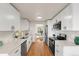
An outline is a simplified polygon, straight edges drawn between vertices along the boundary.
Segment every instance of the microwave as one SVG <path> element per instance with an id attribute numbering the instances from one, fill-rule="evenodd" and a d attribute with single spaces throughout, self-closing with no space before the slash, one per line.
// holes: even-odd
<path id="1" fill-rule="evenodd" d="M 61 21 L 58 22 L 53 25 L 53 29 L 56 30 L 61 30 Z"/>

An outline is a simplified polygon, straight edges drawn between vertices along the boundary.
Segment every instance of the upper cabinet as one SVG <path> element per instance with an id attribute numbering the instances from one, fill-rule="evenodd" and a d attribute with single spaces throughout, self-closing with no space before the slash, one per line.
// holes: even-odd
<path id="1" fill-rule="evenodd" d="M 22 19 L 21 22 L 21 29 L 22 31 L 26 31 L 29 30 L 29 26 L 30 28 L 29 24 L 30 25 L 28 20 L 26 19 Z"/>
<path id="2" fill-rule="evenodd" d="M 73 24 L 73 30 L 78 31 L 79 31 L 79 3 L 74 4 L 76 3 L 70 5 L 72 5 L 72 9 L 73 15 L 72 13 L 73 18 L 72 16 Z"/>
<path id="3" fill-rule="evenodd" d="M 72 20 L 73 22 L 72 17 L 72 8 L 70 4 L 69 6 L 68 6 L 60 13 L 61 17 L 60 20 L 61 18 L 61 30 L 72 30 Z"/>
<path id="4" fill-rule="evenodd" d="M 2 3 L 4 4 L 0 4 L 0 31 L 11 31 L 15 30 L 13 31 L 20 30 L 20 15 L 18 11 L 16 11 L 16 9 L 9 4 L 7 3 Z"/>
<path id="5" fill-rule="evenodd" d="M 70 4 L 69 7 L 68 5 L 65 9 L 61 10 L 63 11 L 61 12 L 55 17 L 56 19 L 55 18 L 56 22 L 62 21 L 61 22 L 61 30 L 72 30 L 72 9 Z"/>
<path id="6" fill-rule="evenodd" d="M 79 31 L 79 25 L 78 27 L 79 23 L 79 4 L 71 4 L 69 5 L 60 12 L 52 21 L 52 27 L 55 23 L 59 23 L 57 22 L 61 21 L 61 30 L 74 31 Z"/>

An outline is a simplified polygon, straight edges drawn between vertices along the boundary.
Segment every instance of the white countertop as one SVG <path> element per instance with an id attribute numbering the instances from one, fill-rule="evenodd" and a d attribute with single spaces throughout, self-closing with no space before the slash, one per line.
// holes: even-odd
<path id="1" fill-rule="evenodd" d="M 26 40 L 27 40 L 27 38 L 25 39 L 19 39 L 16 41 L 9 42 L 6 44 L 5 44 L 1 47 L 0 48 L 0 54 L 8 54 L 20 45 Z"/>
<path id="2" fill-rule="evenodd" d="M 66 40 L 55 40 L 55 45 L 66 46 L 75 46 L 75 43 L 70 42 Z"/>

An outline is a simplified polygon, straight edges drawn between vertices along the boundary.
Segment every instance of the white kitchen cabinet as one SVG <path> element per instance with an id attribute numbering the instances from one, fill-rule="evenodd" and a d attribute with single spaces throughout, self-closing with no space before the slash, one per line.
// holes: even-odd
<path id="1" fill-rule="evenodd" d="M 74 31 L 79 31 L 79 25 L 78 27 L 79 23 L 79 15 L 78 17 L 79 13 L 79 4 L 71 4 L 69 5 L 65 8 L 54 18 L 52 22 L 54 22 L 51 24 L 55 24 L 57 22 L 61 21 L 61 30 Z"/>
<path id="2" fill-rule="evenodd" d="M 75 31 L 79 31 L 79 25 L 78 27 L 79 23 L 79 15 L 78 17 L 79 13 L 79 4 L 70 4 L 69 6 L 64 9 L 61 13 L 63 14 L 62 17 L 62 30 L 68 30 Z"/>
<path id="3" fill-rule="evenodd" d="M 13 50 L 11 51 L 9 55 L 12 56 L 21 56 L 21 45 L 19 46 Z"/>
<path id="4" fill-rule="evenodd" d="M 4 4 L 0 4 L 0 31 L 12 31 L 14 28 L 15 31 L 20 29 L 20 16 L 19 12 L 16 11 L 11 5 L 7 3 L 2 3 Z"/>
<path id="5" fill-rule="evenodd" d="M 76 3 L 72 4 L 71 3 L 73 15 L 72 13 L 73 20 L 72 18 L 73 22 L 73 30 L 75 31 L 79 31 L 79 3 L 75 4 Z"/>
<path id="6" fill-rule="evenodd" d="M 63 54 L 63 46 L 61 45 L 55 45 L 55 56 L 62 56 Z"/>
<path id="7" fill-rule="evenodd" d="M 53 22 L 53 24 L 57 23 L 57 22 L 61 21 L 61 30 L 72 30 L 72 6 L 70 5 L 68 6 L 64 9 L 56 16 L 52 22 Z"/>
<path id="8" fill-rule="evenodd" d="M 64 46 L 63 51 L 63 55 L 66 56 L 79 56 L 79 46 L 73 45 L 75 46 Z"/>
<path id="9" fill-rule="evenodd" d="M 30 42 L 28 38 L 27 40 L 27 44 L 26 42 L 27 48 L 27 52 L 28 52 L 30 45 L 29 44 Z"/>
<path id="10" fill-rule="evenodd" d="M 27 48 L 27 53 L 30 48 L 32 43 L 32 37 L 30 35 L 27 39 L 27 44 L 26 42 Z"/>
<path id="11" fill-rule="evenodd" d="M 62 14 L 61 17 L 62 15 L 61 20 L 62 24 L 61 25 L 61 30 L 72 30 L 72 25 L 73 27 L 72 22 L 72 9 L 71 5 L 67 6 L 60 14 Z"/>
<path id="12" fill-rule="evenodd" d="M 68 43 L 68 45 L 70 44 L 66 41 L 62 40 L 63 41 L 57 40 L 55 40 L 55 56 L 62 56 L 63 55 L 63 51 L 64 45 L 65 47 Z"/>
<path id="13" fill-rule="evenodd" d="M 29 25 L 30 25 L 28 20 L 26 19 L 22 20 L 21 21 L 21 30 L 24 31 L 29 30 Z"/>

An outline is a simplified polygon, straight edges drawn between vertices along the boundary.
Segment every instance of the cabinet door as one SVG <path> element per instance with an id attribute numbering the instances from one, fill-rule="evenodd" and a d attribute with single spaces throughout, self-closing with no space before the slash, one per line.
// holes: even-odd
<path id="1" fill-rule="evenodd" d="M 29 46 L 32 46 L 31 45 L 31 41 L 32 43 L 31 39 L 31 35 L 29 38 L 30 39 Z M 31 47 L 29 47 L 29 48 L 30 48 Z"/>
<path id="2" fill-rule="evenodd" d="M 63 45 L 56 45 L 55 48 L 55 55 L 58 56 L 62 56 L 63 54 Z"/>
<path id="3" fill-rule="evenodd" d="M 70 4 L 72 5 L 73 18 L 72 21 L 73 19 L 73 31 L 79 31 L 79 3 Z"/>
<path id="4" fill-rule="evenodd" d="M 72 17 L 72 9 L 70 4 L 68 7 L 64 9 L 61 13 L 62 13 L 62 30 L 72 30 L 72 20 L 73 22 Z"/>
<path id="5" fill-rule="evenodd" d="M 22 31 L 29 30 L 29 21 L 25 19 L 26 20 L 21 20 L 21 29 Z"/>
<path id="6" fill-rule="evenodd" d="M 30 41 L 28 37 L 27 39 L 27 44 L 26 42 L 27 48 L 27 53 L 29 49 L 29 41 Z"/>
<path id="7" fill-rule="evenodd" d="M 13 30 L 18 30 L 20 27 L 20 21 L 19 23 L 20 19 L 20 16 L 18 12 L 9 4 L 0 4 L 0 31 L 11 31 L 13 26 L 15 29 Z"/>
<path id="8" fill-rule="evenodd" d="M 30 48 L 32 43 L 32 37 L 30 35 L 27 40 L 27 44 L 26 42 L 27 46 L 27 53 Z"/>

